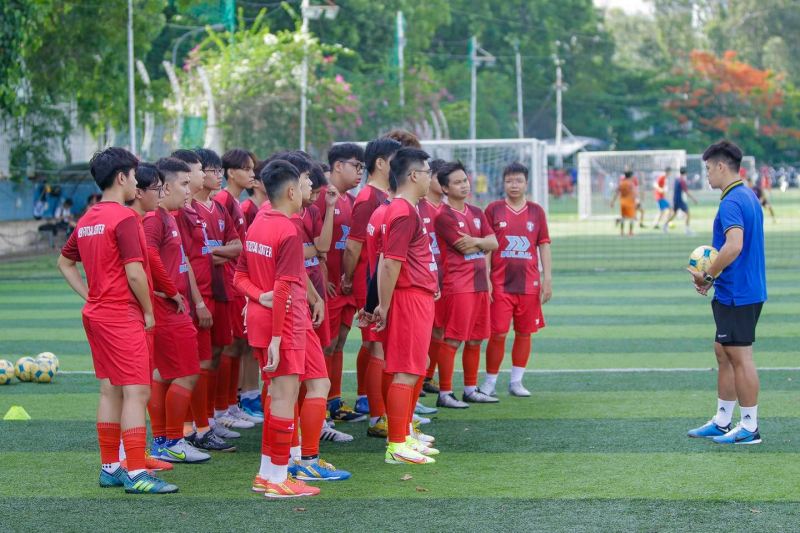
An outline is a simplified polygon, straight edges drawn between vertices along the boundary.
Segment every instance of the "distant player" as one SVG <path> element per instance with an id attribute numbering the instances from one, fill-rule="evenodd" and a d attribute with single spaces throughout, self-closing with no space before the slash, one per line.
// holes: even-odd
<path id="1" fill-rule="evenodd" d="M 657 178 L 654 185 L 654 198 L 658 206 L 659 212 L 655 219 L 653 229 L 660 229 L 662 225 L 670 215 L 670 205 L 666 198 L 667 191 L 667 187 L 672 169 L 668 165 L 665 169 L 664 173 Z"/>
<path id="2" fill-rule="evenodd" d="M 634 224 L 636 220 L 636 188 L 633 181 L 633 172 L 628 169 L 625 173 L 615 192 L 610 204 L 613 209 L 618 197 L 620 200 L 620 235 L 625 236 L 625 223 L 627 222 L 629 226 L 629 231 L 628 235 L 632 237 L 634 234 Z"/>
<path id="3" fill-rule="evenodd" d="M 767 299 L 763 221 L 763 212 L 755 195 L 738 176 L 742 155 L 740 148 L 729 141 L 722 141 L 707 148 L 703 155 L 709 182 L 712 188 L 722 190 L 719 208 L 714 221 L 712 246 L 720 252 L 706 272 L 691 272 L 696 291 L 705 296 L 713 285 L 715 291 L 712 306 L 716 329 L 714 349 L 719 367 L 717 412 L 707 424 L 689 431 L 689 437 L 710 438 L 718 444 L 757 444 L 761 442 L 757 413 L 758 407 L 759 379 L 753 358 L 752 344 L 755 340 L 755 332 L 763 304 Z M 735 427 L 731 427 L 732 415 L 738 399 L 742 419 Z"/>
<path id="4" fill-rule="evenodd" d="M 695 235 L 690 227 L 690 215 L 689 208 L 683 196 L 684 194 L 696 204 L 698 203 L 696 199 L 689 190 L 686 178 L 687 172 L 685 167 L 680 167 L 680 175 L 674 180 L 672 213 L 663 227 L 663 230 L 666 234 L 669 230 L 669 225 L 675 218 L 679 211 L 683 211 L 686 217 L 685 228 L 686 235 Z"/>
<path id="5" fill-rule="evenodd" d="M 750 182 L 745 178 L 745 182 L 749 184 L 756 195 L 763 209 L 768 211 L 772 219 L 773 223 L 777 222 L 774 209 L 770 201 L 769 194 L 769 180 L 768 175 L 760 178 L 756 177 Z"/>
<path id="6" fill-rule="evenodd" d="M 101 487 L 124 487 L 128 493 L 173 493 L 179 491 L 177 487 L 149 474 L 146 469 L 145 453 L 146 445 L 145 409 L 149 398 L 151 377 L 147 331 L 154 327 L 155 321 L 147 271 L 147 253 L 144 235 L 135 212 L 123 204 L 136 198 L 137 191 L 135 175 L 139 160 L 125 149 L 113 147 L 94 154 L 90 164 L 91 173 L 102 193 L 102 199 L 81 217 L 58 258 L 58 267 L 72 289 L 87 302 L 82 312 L 84 326 L 91 350 L 96 377 L 100 380 L 100 399 L 97 412 L 97 431 L 102 464 L 99 482 Z M 119 449 L 120 438 L 124 444 L 128 466 L 127 472 L 120 464 Z M 83 261 L 86 284 L 77 265 Z"/>
<path id="7" fill-rule="evenodd" d="M 498 248 L 498 242 L 481 209 L 466 202 L 470 194 L 470 185 L 465 168 L 459 161 L 444 164 L 438 171 L 437 177 L 449 203 L 442 207 L 435 221 L 436 236 L 445 257 L 443 261 L 445 270 L 441 285 L 443 313 L 444 340 L 439 349 L 440 391 L 436 406 L 450 408 L 467 408 L 469 403 L 497 403 L 497 399 L 482 393 L 477 389 L 482 341 L 490 337 L 490 306 L 489 283 L 486 253 Z M 454 397 L 452 383 L 456 351 L 463 342 L 464 346 L 462 357 L 464 372 L 464 383 L 463 402 Z"/>
<path id="8" fill-rule="evenodd" d="M 528 168 L 515 161 L 502 170 L 506 199 L 493 202 L 486 208 L 486 217 L 499 242 L 499 249 L 491 253 L 492 302 L 491 307 L 491 337 L 486 350 L 486 380 L 479 391 L 494 397 L 496 383 L 505 350 L 506 337 L 513 317 L 515 335 L 512 350 L 512 362 L 509 395 L 527 398 L 531 393 L 523 386 L 522 379 L 531 354 L 531 335 L 545 326 L 542 305 L 548 302 L 552 294 L 552 285 L 550 239 L 545 212 L 540 205 L 527 200 L 526 193 L 528 186 Z M 542 265 L 541 273 L 538 266 L 540 258 Z"/>

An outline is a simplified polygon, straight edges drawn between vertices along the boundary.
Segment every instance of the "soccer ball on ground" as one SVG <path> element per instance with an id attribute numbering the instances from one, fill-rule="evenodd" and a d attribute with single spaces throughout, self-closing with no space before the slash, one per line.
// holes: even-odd
<path id="1" fill-rule="evenodd" d="M 42 352 L 36 356 L 37 363 L 43 360 L 48 362 L 52 364 L 53 370 L 57 373 L 60 369 L 60 363 L 56 355 L 51 352 Z"/>
<path id="2" fill-rule="evenodd" d="M 22 357 L 15 363 L 15 376 L 21 381 L 27 382 L 32 381 L 34 373 L 37 371 L 38 366 L 35 360 L 31 357 Z"/>
<path id="3" fill-rule="evenodd" d="M 37 360 L 37 368 L 33 374 L 33 381 L 40 383 L 50 383 L 56 375 L 56 372 L 53 365 L 50 361 L 44 360 Z"/>
<path id="4" fill-rule="evenodd" d="M 8 360 L 0 359 L 0 385 L 10 384 L 15 374 L 15 368 L 13 364 Z"/>
<path id="5" fill-rule="evenodd" d="M 707 271 L 718 255 L 718 251 L 710 246 L 704 245 L 696 248 L 690 255 L 688 265 L 689 269 L 698 272 Z"/>

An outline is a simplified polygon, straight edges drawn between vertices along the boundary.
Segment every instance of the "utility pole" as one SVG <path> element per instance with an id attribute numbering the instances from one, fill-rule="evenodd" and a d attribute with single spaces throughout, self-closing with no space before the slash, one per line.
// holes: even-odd
<path id="1" fill-rule="evenodd" d="M 404 75 L 404 49 L 406 44 L 405 31 L 405 23 L 402 11 L 397 11 L 396 22 L 396 35 L 398 51 L 398 71 L 399 93 L 399 103 L 401 108 L 404 108 L 405 102 Z"/>
<path id="2" fill-rule="evenodd" d="M 523 109 L 522 80 L 522 72 L 521 57 L 519 49 L 519 41 L 515 38 L 513 45 L 515 51 L 516 69 L 517 104 L 518 136 L 520 139 L 524 138 Z"/>
<path id="3" fill-rule="evenodd" d="M 301 34 L 303 39 L 304 53 L 301 70 L 301 96 L 300 119 L 300 139 L 299 145 L 300 150 L 306 150 L 306 131 L 307 109 L 308 69 L 308 62 L 306 46 L 305 42 L 308 36 L 309 20 L 309 14 L 310 0 L 302 0 L 301 10 L 302 14 Z"/>
<path id="4" fill-rule="evenodd" d="M 476 36 L 472 36 L 469 42 L 469 57 L 471 74 L 470 122 L 469 129 L 470 140 L 476 140 L 476 123 L 477 101 L 477 71 L 479 64 L 484 63 L 490 66 L 494 64 L 495 58 L 480 47 Z M 470 171 L 476 174 L 476 153 L 474 144 L 470 151 Z"/>
<path id="5" fill-rule="evenodd" d="M 128 55 L 128 82 L 129 114 L 129 135 L 130 151 L 136 155 L 136 136 L 135 113 L 134 57 L 133 15 L 133 4 L 132 0 L 128 0 L 128 18 L 127 33 Z"/>
<path id="6" fill-rule="evenodd" d="M 562 92 L 564 88 L 562 77 L 562 71 L 561 66 L 563 62 L 556 53 L 554 59 L 556 66 L 556 127 L 555 136 L 556 158 L 556 167 L 560 169 L 563 167 L 563 158 L 561 149 L 562 145 L 563 118 L 562 109 Z"/>

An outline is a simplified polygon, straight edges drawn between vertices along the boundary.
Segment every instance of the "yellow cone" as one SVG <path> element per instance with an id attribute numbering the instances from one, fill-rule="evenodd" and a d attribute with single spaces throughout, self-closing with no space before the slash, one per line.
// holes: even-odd
<path id="1" fill-rule="evenodd" d="M 32 420 L 30 416 L 22 406 L 11 406 L 5 415 L 2 420 L 11 421 Z"/>

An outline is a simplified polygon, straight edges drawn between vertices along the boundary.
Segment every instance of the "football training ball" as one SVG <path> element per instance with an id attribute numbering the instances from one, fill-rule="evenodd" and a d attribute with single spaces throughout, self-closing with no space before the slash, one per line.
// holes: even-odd
<path id="1" fill-rule="evenodd" d="M 698 272 L 703 271 L 707 271 L 718 255 L 718 251 L 710 246 L 704 245 L 697 248 L 690 254 L 688 266 L 691 270 Z"/>
<path id="2" fill-rule="evenodd" d="M 42 352 L 36 356 L 37 363 L 44 360 L 52 364 L 53 370 L 57 373 L 60 369 L 60 363 L 56 355 L 51 352 Z"/>
<path id="3" fill-rule="evenodd" d="M 20 381 L 27 382 L 32 381 L 34 374 L 38 368 L 36 361 L 31 357 L 22 357 L 15 363 L 15 375 Z"/>
<path id="4" fill-rule="evenodd" d="M 33 381 L 40 383 L 50 383 L 56 375 L 56 372 L 52 363 L 46 360 L 40 360 L 36 362 L 37 368 L 33 374 Z"/>
<path id="5" fill-rule="evenodd" d="M 0 385 L 10 384 L 14 376 L 14 366 L 9 360 L 0 359 Z"/>

